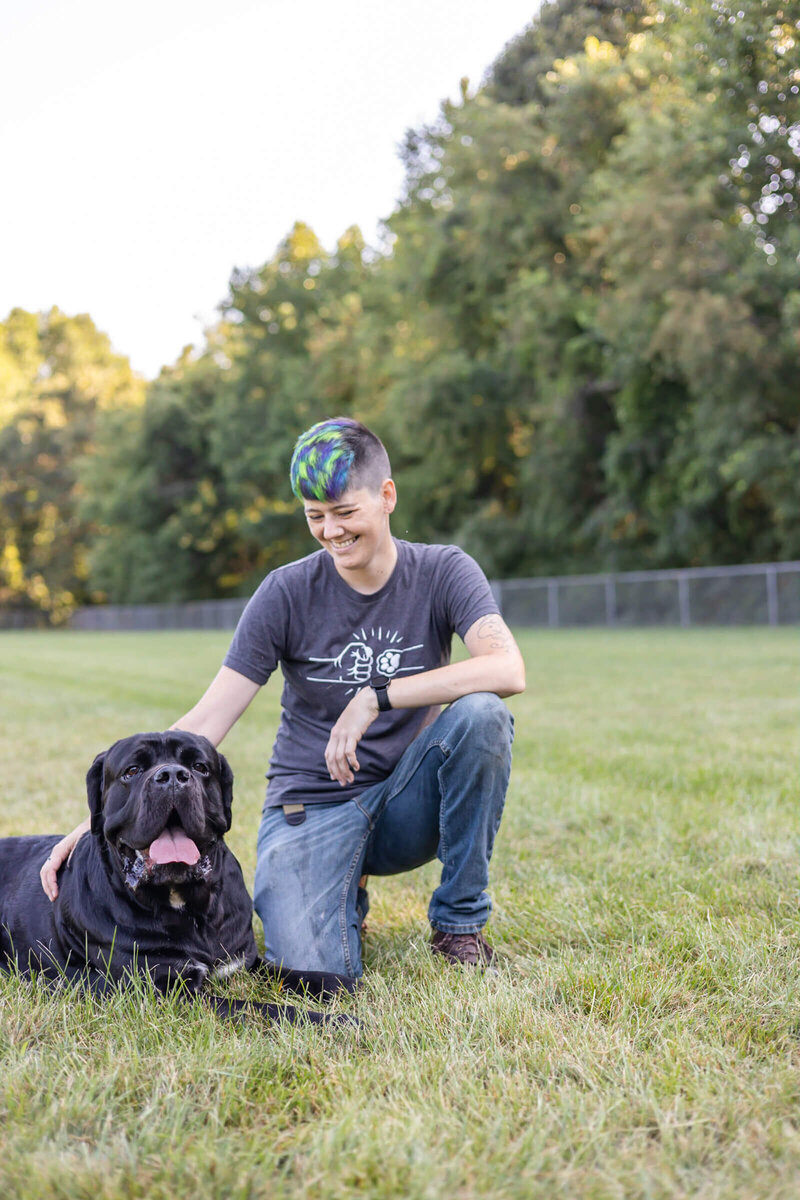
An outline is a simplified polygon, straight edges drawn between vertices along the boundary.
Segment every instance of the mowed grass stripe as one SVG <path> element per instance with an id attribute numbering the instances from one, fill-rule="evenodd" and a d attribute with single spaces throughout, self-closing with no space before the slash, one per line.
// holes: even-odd
<path id="1" fill-rule="evenodd" d="M 229 1026 L 136 989 L 106 1005 L 1 979 L 0 1191 L 11 1196 L 439 1197 L 794 1196 L 800 1176 L 800 1021 L 797 886 L 798 642 L 796 630 L 530 631 L 519 635 L 528 666 L 528 692 L 510 702 L 516 721 L 515 766 L 493 865 L 493 938 L 507 960 L 498 976 L 478 979 L 429 958 L 426 912 L 436 864 L 409 875 L 372 881 L 361 1042 L 312 1029 L 261 1031 Z M 67 829 L 86 812 L 82 778 L 95 752 L 127 732 L 165 727 L 192 704 L 217 669 L 229 638 L 224 634 L 61 634 L 0 635 L 0 769 L 4 783 L 0 834 Z M 231 841 L 251 883 L 266 761 L 278 715 L 279 679 L 260 695 L 223 745 L 237 773 Z M 263 983 L 231 981 L 232 995 L 265 994 Z"/>

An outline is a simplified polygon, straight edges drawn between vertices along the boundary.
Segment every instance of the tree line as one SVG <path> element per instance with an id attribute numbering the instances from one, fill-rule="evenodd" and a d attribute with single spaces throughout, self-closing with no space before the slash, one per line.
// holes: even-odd
<path id="1" fill-rule="evenodd" d="M 331 252 L 299 221 L 266 264 L 236 271 L 203 349 L 190 349 L 146 386 L 88 318 L 13 311 L 0 329 L 0 605 L 32 605 L 57 621 L 78 603 L 148 602 L 247 594 L 268 569 L 309 551 L 308 533 L 289 488 L 287 466 L 296 434 L 325 415 L 355 414 L 388 443 L 400 496 L 394 532 L 418 540 L 458 542 L 496 577 L 800 558 L 800 229 L 800 5 L 792 0 L 638 0 L 551 0 L 501 54 L 478 90 L 463 89 L 429 126 L 409 132 L 402 148 L 406 186 L 376 249 L 353 226 Z"/>

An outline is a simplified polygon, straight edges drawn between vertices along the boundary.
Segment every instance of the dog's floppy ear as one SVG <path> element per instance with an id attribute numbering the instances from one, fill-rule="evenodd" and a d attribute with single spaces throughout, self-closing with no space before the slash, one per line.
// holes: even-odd
<path id="1" fill-rule="evenodd" d="M 223 754 L 218 752 L 220 768 L 219 773 L 219 778 L 226 824 L 226 831 L 230 829 L 232 820 L 233 780 L 233 772 L 227 760 Z"/>
<path id="2" fill-rule="evenodd" d="M 103 829 L 102 814 L 102 780 L 105 757 L 105 751 L 96 756 L 86 776 L 88 802 L 91 816 L 91 830 L 93 834 L 101 834 Z"/>

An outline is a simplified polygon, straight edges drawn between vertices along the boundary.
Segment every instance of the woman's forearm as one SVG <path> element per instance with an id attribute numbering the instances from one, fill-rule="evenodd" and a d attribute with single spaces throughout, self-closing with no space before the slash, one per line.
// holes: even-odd
<path id="1" fill-rule="evenodd" d="M 223 666 L 205 693 L 193 707 L 170 727 L 204 736 L 217 747 L 258 692 L 260 685 L 232 670 Z"/>
<path id="2" fill-rule="evenodd" d="M 410 674 L 393 678 L 386 693 L 393 708 L 415 708 L 450 703 L 468 694 L 482 691 L 491 692 L 503 698 L 522 692 L 525 686 L 525 671 L 521 657 L 513 653 L 477 656 L 416 675 Z"/>

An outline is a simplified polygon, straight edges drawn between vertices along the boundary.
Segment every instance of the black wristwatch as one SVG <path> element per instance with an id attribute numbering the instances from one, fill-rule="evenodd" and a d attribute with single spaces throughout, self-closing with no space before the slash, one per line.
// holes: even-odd
<path id="1" fill-rule="evenodd" d="M 378 674 L 372 677 L 369 682 L 369 686 L 372 688 L 376 695 L 380 712 L 390 711 L 392 707 L 387 690 L 391 679 L 383 675 Z"/>

